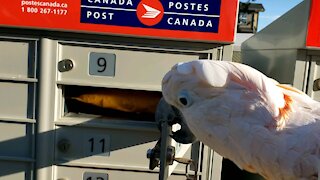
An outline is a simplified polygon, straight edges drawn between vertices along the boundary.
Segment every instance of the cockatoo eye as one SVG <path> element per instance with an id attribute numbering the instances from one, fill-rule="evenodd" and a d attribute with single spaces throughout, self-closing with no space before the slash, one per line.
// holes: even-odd
<path id="1" fill-rule="evenodd" d="M 184 107 L 189 107 L 192 103 L 192 101 L 187 91 L 184 90 L 180 92 L 178 98 L 178 100 L 181 106 L 182 105 Z"/>
<path id="2" fill-rule="evenodd" d="M 188 104 L 188 99 L 185 97 L 179 97 L 179 101 L 182 105 L 187 106 Z"/>

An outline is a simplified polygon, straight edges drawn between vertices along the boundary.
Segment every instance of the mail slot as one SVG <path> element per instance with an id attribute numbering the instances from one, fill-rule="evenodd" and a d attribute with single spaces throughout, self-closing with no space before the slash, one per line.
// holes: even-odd
<path id="1" fill-rule="evenodd" d="M 155 91 L 137 90 L 127 89 L 111 88 L 99 87 L 77 86 L 63 86 L 63 91 L 65 106 L 64 111 L 65 114 L 72 113 L 92 114 L 111 117 L 119 119 L 134 119 L 140 121 L 154 121 L 154 114 L 156 110 L 157 105 L 159 101 L 162 96 L 161 92 Z"/>

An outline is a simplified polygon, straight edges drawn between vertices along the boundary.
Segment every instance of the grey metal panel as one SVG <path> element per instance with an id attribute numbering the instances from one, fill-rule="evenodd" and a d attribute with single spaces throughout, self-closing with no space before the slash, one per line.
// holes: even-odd
<path id="1" fill-rule="evenodd" d="M 151 90 L 160 90 L 161 81 L 164 75 L 172 66 L 178 62 L 184 61 L 195 60 L 201 57 L 207 57 L 208 53 L 202 52 L 195 52 L 189 51 L 183 52 L 158 50 L 144 49 L 115 48 L 111 47 L 87 47 L 72 45 L 67 45 L 61 44 L 59 50 L 59 61 L 65 59 L 71 59 L 74 63 L 74 67 L 72 70 L 65 72 L 58 72 L 58 82 L 65 84 L 72 84 L 87 85 L 124 88 Z M 115 54 L 116 58 L 116 63 L 115 76 L 111 77 L 95 76 L 89 75 L 89 61 L 88 57 L 91 52 L 102 53 Z"/>
<path id="2" fill-rule="evenodd" d="M 157 180 L 158 178 L 158 173 L 152 173 L 137 171 L 120 171 L 109 169 L 101 169 L 81 168 L 73 167 L 57 166 L 56 168 L 56 172 L 54 180 L 86 180 L 82 177 L 86 174 L 84 173 L 89 173 L 93 174 L 98 173 L 102 175 L 108 175 L 108 179 L 106 180 L 127 180 L 131 179 L 148 180 Z M 168 178 L 168 180 L 184 180 L 187 178 L 183 175 L 173 175 Z"/>
<path id="3" fill-rule="evenodd" d="M 0 180 L 31 180 L 33 176 L 32 175 L 32 166 L 28 163 L 19 162 L 9 161 L 1 161 L 0 159 Z"/>
<path id="4" fill-rule="evenodd" d="M 37 111 L 38 113 L 37 120 L 36 153 L 37 157 L 36 170 L 36 179 L 41 180 L 51 180 L 53 175 L 53 171 L 54 145 L 54 125 L 53 121 L 55 117 L 56 113 L 55 109 L 56 105 L 55 103 L 56 91 L 56 63 L 55 63 L 57 48 L 57 44 L 55 41 L 48 39 L 44 38 L 40 40 L 41 46 L 41 56 L 39 80 L 38 107 Z"/>
<path id="5" fill-rule="evenodd" d="M 33 78 L 35 75 L 35 43 L 31 41 L 27 41 L 9 40 L 1 40 L 0 38 L 0 76 L 3 77 L 27 78 Z"/>
<path id="6" fill-rule="evenodd" d="M 238 33 L 237 32 L 235 41 L 233 45 L 234 47 L 234 51 L 238 52 L 241 51 L 241 46 L 244 41 L 248 39 L 254 35 L 253 33 Z"/>
<path id="7" fill-rule="evenodd" d="M 221 179 L 222 164 L 223 158 L 222 156 L 215 152 L 213 152 L 213 158 L 212 163 L 213 161 L 212 177 L 210 177 L 214 180 Z"/>
<path id="8" fill-rule="evenodd" d="M 241 46 L 242 51 L 249 51 L 253 49 L 276 49 L 305 48 L 305 46 L 307 31 L 311 0 L 304 0 L 298 5 L 276 20 L 256 34 L 244 42 Z"/>
<path id="9" fill-rule="evenodd" d="M 294 80 L 295 69 L 297 56 L 297 50 L 293 49 L 287 49 L 285 50 L 281 49 L 279 50 L 263 50 L 247 51 L 243 51 L 241 55 L 242 55 L 242 62 L 251 66 L 257 69 L 268 76 L 275 79 L 281 83 L 292 84 L 293 84 Z"/>
<path id="10" fill-rule="evenodd" d="M 25 83 L 5 82 L 1 82 L 0 80 L 0 100 L 1 98 L 0 107 L 0 120 L 4 118 L 10 118 L 12 119 L 17 118 L 28 119 L 26 118 L 33 119 L 34 117 L 34 84 L 32 83 Z"/>
<path id="11" fill-rule="evenodd" d="M 306 92 L 307 88 L 307 81 L 309 74 L 310 57 L 307 56 L 307 52 L 309 51 L 303 50 L 298 50 L 297 53 L 297 57 L 294 59 L 296 59 L 294 77 L 293 83 L 292 85 L 297 88 L 304 92 Z"/>
<path id="12" fill-rule="evenodd" d="M 310 73 L 309 76 L 308 88 L 308 92 L 307 92 L 309 96 L 310 96 L 315 100 L 320 101 L 320 90 L 316 87 L 320 85 L 316 85 L 315 83 L 319 83 L 317 82 L 320 81 L 320 56 L 311 56 L 310 68 L 309 73 Z"/>
<path id="13" fill-rule="evenodd" d="M 12 123 L 0 122 L 0 130 L 1 134 L 0 139 L 0 156 L 24 157 L 28 157 L 32 158 L 33 156 L 32 151 L 33 147 L 33 135 L 32 124 Z"/>
<path id="14" fill-rule="evenodd" d="M 59 127 L 56 131 L 57 136 L 56 141 L 56 164 L 61 164 L 71 166 L 78 166 L 102 168 L 108 168 L 132 170 L 148 171 L 149 160 L 145 159 L 146 151 L 154 146 L 158 137 L 157 127 L 151 126 L 152 122 L 145 122 L 121 120 L 95 119 L 90 120 L 87 118 L 73 115 L 72 117 L 64 118 L 55 123 L 59 125 Z M 208 148 L 200 149 L 196 146 L 192 146 L 192 152 L 190 147 L 185 154 L 180 154 L 181 146 L 175 143 L 176 151 L 176 157 L 190 159 L 191 157 L 201 170 L 198 171 L 203 180 L 207 178 L 208 174 L 212 172 L 221 173 L 221 167 L 216 164 L 222 161 L 214 160 L 215 165 L 213 170 L 206 164 L 212 162 L 212 157 L 202 156 L 208 152 Z M 103 139 L 101 138 L 105 138 L 105 143 L 109 142 L 114 143 L 113 146 L 106 147 L 109 153 L 100 154 L 96 151 L 96 147 L 101 153 L 102 143 L 98 141 Z M 67 139 L 70 146 L 70 150 L 66 152 L 61 152 L 58 147 L 59 141 Z M 182 164 L 178 164 L 173 170 L 174 174 L 184 174 L 185 172 L 186 165 Z M 91 148 L 92 141 L 88 141 L 94 136 L 95 147 L 94 152 L 90 154 L 87 150 Z M 114 146 L 121 146 L 121 144 L 127 144 L 128 147 L 114 151 L 110 150 Z M 144 144 L 140 143 L 153 136 L 155 138 Z M 193 169 L 188 172 L 192 174 L 195 169 Z M 157 172 L 157 168 L 151 172 Z M 122 132 L 121 136 L 116 134 Z M 112 136 L 115 140 L 110 139 Z M 117 141 L 119 139 L 124 141 Z"/>
<path id="15" fill-rule="evenodd" d="M 227 45 L 223 46 L 223 53 L 222 60 L 225 61 L 232 61 L 233 49 L 233 45 Z"/>

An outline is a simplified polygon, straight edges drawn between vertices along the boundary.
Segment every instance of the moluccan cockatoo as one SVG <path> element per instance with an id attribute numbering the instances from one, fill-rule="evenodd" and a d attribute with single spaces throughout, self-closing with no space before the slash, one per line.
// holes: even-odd
<path id="1" fill-rule="evenodd" d="M 197 60 L 175 65 L 164 77 L 162 83 L 162 91 L 164 99 L 170 104 L 180 110 L 187 125 L 196 138 L 226 158 L 230 159 L 239 167 L 253 173 L 258 173 L 267 179 L 279 180 L 304 179 L 317 179 L 319 175 L 320 163 L 320 103 L 312 99 L 302 92 L 290 86 L 281 84 L 258 71 L 246 65 L 230 62 L 206 60 Z"/>

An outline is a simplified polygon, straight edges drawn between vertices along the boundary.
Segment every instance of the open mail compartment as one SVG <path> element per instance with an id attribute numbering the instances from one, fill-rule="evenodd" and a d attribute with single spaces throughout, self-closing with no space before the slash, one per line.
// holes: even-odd
<path id="1" fill-rule="evenodd" d="M 86 115 L 84 114 L 102 116 L 115 119 L 127 119 L 141 121 L 154 121 L 154 114 L 156 110 L 157 105 L 161 97 L 162 97 L 161 92 L 154 91 L 136 90 L 127 89 L 107 88 L 98 87 L 76 86 L 64 86 L 64 103 L 65 101 L 64 115 L 67 116 L 73 114 L 74 118 L 78 115 Z"/>
<path id="2" fill-rule="evenodd" d="M 56 121 L 55 140 L 55 164 L 60 165 L 107 168 L 132 171 L 133 170 L 148 171 L 148 165 L 149 161 L 146 157 L 146 151 L 155 144 L 159 137 L 159 131 L 154 120 L 154 112 L 158 102 L 162 96 L 160 91 L 151 91 L 114 88 L 85 86 L 67 85 L 59 85 L 60 94 L 58 99 L 61 106 L 61 117 Z"/>

